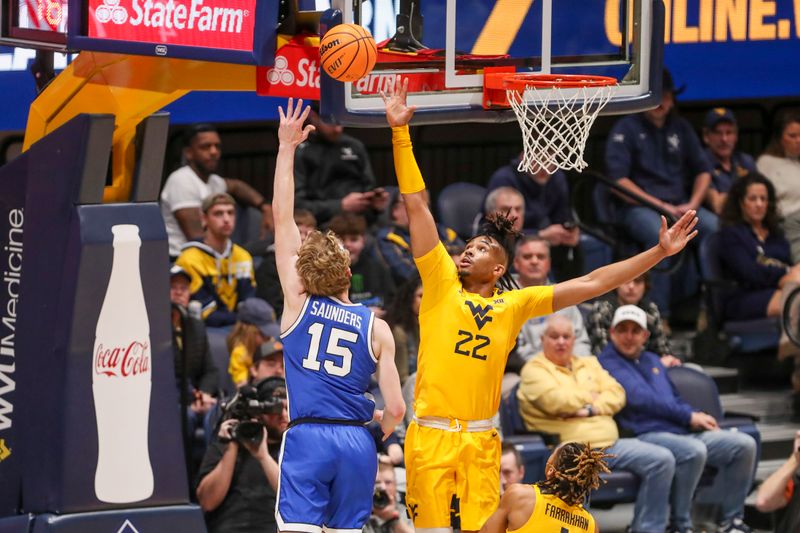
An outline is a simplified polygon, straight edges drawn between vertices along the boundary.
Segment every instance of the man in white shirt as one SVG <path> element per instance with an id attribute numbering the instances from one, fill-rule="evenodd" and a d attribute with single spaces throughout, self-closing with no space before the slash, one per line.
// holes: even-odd
<path id="1" fill-rule="evenodd" d="M 187 241 L 203 238 L 201 204 L 205 198 L 213 194 L 227 192 L 243 203 L 258 208 L 262 213 L 262 225 L 266 230 L 272 231 L 272 212 L 271 207 L 260 193 L 241 180 L 221 177 L 215 173 L 218 167 L 221 154 L 221 139 L 214 126 L 207 124 L 196 124 L 190 128 L 184 139 L 183 156 L 187 164 L 170 174 L 161 193 L 161 211 L 165 222 L 169 243 L 169 255 L 174 259 L 180 254 L 181 248 Z"/>
<path id="2" fill-rule="evenodd" d="M 516 271 L 515 279 L 521 287 L 548 285 L 552 284 L 549 278 L 551 265 L 549 243 L 540 236 L 526 236 L 520 240 L 517 246 L 513 263 Z M 541 339 L 545 329 L 545 323 L 548 315 L 530 319 L 524 323 L 517 340 L 517 355 L 524 361 L 528 361 L 543 349 Z M 557 314 L 565 316 L 572 324 L 575 336 L 573 354 L 579 356 L 591 355 L 591 346 L 581 313 L 577 306 L 570 306 L 559 310 Z"/>

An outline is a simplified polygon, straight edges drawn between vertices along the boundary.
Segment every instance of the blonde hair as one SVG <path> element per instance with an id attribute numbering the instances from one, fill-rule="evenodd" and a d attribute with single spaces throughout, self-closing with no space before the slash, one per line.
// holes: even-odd
<path id="1" fill-rule="evenodd" d="M 333 232 L 329 231 L 323 233 L 314 229 L 299 248 L 296 269 L 307 294 L 323 296 L 337 296 L 349 289 L 350 281 L 348 271 L 350 264 L 350 257 L 348 252 Z"/>
<path id="2" fill-rule="evenodd" d="M 229 353 L 233 351 L 234 347 L 241 344 L 245 347 L 251 358 L 259 346 L 260 342 L 259 334 L 261 333 L 257 326 L 245 322 L 237 321 L 234 326 L 232 332 L 227 336 L 226 342 Z"/>

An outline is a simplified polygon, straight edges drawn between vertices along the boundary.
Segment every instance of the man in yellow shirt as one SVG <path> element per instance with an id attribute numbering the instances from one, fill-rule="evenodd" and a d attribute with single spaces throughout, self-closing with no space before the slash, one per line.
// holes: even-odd
<path id="1" fill-rule="evenodd" d="M 512 290 L 507 270 L 516 237 L 513 221 L 500 214 L 493 215 L 467 245 L 456 266 L 441 243 L 427 201 L 424 181 L 414 158 L 408 128 L 415 107 L 406 105 L 407 80 L 396 79 L 395 90 L 384 96 L 387 118 L 392 130 L 395 167 L 409 220 L 412 250 L 424 287 L 420 311 L 420 343 L 414 407 L 415 417 L 406 435 L 407 506 L 417 528 L 454 528 L 476 532 L 498 506 L 500 440 L 489 419 L 498 411 L 502 377 L 507 357 L 525 320 L 546 314 L 600 295 L 633 278 L 680 250 L 696 235 L 694 210 L 688 212 L 669 230 L 663 220 L 659 244 L 630 259 L 598 269 L 588 275 L 552 286 Z"/>
<path id="2" fill-rule="evenodd" d="M 595 356 L 577 357 L 572 353 L 575 337 L 571 320 L 561 315 L 553 315 L 547 320 L 542 337 L 543 352 L 534 357 L 522 368 L 520 384 L 517 395 L 522 416 L 528 429 L 559 434 L 561 442 L 588 441 L 594 446 L 608 447 L 609 467 L 631 471 L 639 477 L 641 482 L 636 502 L 631 530 L 637 533 L 662 533 L 667 525 L 670 490 L 677 463 L 668 449 L 636 439 L 620 439 L 613 416 L 624 407 L 626 398 L 624 389 L 600 364 Z"/>

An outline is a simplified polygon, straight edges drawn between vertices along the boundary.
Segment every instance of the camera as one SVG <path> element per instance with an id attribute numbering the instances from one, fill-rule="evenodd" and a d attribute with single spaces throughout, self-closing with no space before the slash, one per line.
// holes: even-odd
<path id="1" fill-rule="evenodd" d="M 243 386 L 230 401 L 222 405 L 223 413 L 221 421 L 232 419 L 239 420 L 238 424 L 231 429 L 231 437 L 241 442 L 249 441 L 254 444 L 259 444 L 262 438 L 264 426 L 261 422 L 250 420 L 255 417 L 266 414 L 281 414 L 283 410 L 283 398 L 276 396 L 270 396 L 263 400 L 259 399 L 258 390 L 252 386 Z"/>
<path id="2" fill-rule="evenodd" d="M 390 497 L 386 490 L 382 488 L 376 487 L 373 494 L 373 507 L 377 509 L 382 509 L 388 506 L 390 502 Z"/>

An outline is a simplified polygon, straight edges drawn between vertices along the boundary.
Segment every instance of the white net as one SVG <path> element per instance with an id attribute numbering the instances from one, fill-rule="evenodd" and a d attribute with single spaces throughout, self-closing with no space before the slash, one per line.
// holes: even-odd
<path id="1" fill-rule="evenodd" d="M 513 89 L 507 89 L 507 97 L 516 115 L 522 131 L 524 147 L 524 154 L 517 170 L 536 173 L 543 169 L 550 173 L 558 169 L 582 171 L 587 165 L 583 158 L 585 145 L 592 125 L 600 111 L 608 102 L 616 91 L 618 85 L 604 85 L 573 88 L 550 87 L 543 89 L 528 86 L 523 92 Z"/>

